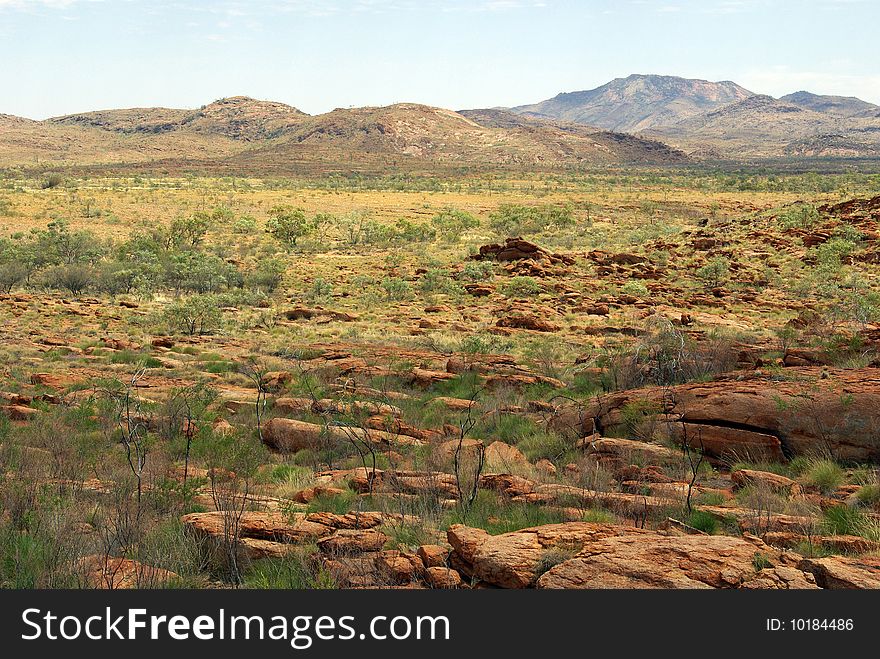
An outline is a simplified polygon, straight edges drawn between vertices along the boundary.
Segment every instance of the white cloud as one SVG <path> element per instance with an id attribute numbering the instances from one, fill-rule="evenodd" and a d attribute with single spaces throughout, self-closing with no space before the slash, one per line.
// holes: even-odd
<path id="1" fill-rule="evenodd" d="M 25 9 L 35 7 L 65 8 L 77 2 L 77 0 L 0 0 L 0 8 L 4 7 L 8 7 L 16 9 Z"/>

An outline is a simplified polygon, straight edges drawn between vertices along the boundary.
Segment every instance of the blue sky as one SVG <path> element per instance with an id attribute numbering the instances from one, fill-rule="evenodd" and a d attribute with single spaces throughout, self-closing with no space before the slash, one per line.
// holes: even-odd
<path id="1" fill-rule="evenodd" d="M 101 0 L 0 0 L 0 112 L 38 118 L 92 109 L 141 106 L 196 107 L 224 96 L 241 94 L 288 103 L 312 114 L 343 107 L 413 101 L 457 109 L 531 103 L 565 91 L 588 89 L 631 73 L 658 73 L 737 82 L 756 92 L 777 96 L 803 89 L 821 93 L 852 95 L 880 104 L 880 46 L 875 31 L 880 22 L 880 2 L 874 0 Z"/>

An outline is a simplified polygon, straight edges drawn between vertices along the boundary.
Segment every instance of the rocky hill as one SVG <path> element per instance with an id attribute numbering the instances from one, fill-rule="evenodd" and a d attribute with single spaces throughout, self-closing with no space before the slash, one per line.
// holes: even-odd
<path id="1" fill-rule="evenodd" d="M 564 93 L 542 102 L 511 108 L 514 112 L 582 123 L 614 131 L 637 132 L 677 123 L 682 120 L 723 105 L 742 100 L 754 94 L 731 81 L 716 82 L 657 75 L 631 75 L 625 78 L 619 78 L 592 90 Z"/>
<path id="2" fill-rule="evenodd" d="M 239 97 L 219 100 L 197 110 L 150 108 L 98 111 L 59 117 L 40 122 L 15 118 L 0 118 L 0 165 L 103 165 L 148 167 L 161 161 L 162 166 L 277 173 L 309 170 L 397 166 L 423 169 L 446 164 L 483 164 L 503 166 L 555 166 L 636 163 L 678 163 L 687 160 L 683 153 L 652 140 L 575 125 L 565 125 L 498 112 L 491 116 L 485 110 L 468 116 L 445 109 L 407 103 L 389 106 L 340 109 L 312 117 L 288 105 Z"/>
<path id="3" fill-rule="evenodd" d="M 849 97 L 829 95 L 819 95 L 804 91 L 800 91 L 780 97 L 781 101 L 819 112 L 844 117 L 873 117 L 880 116 L 880 106 L 872 104 L 855 97 Z"/>
<path id="4" fill-rule="evenodd" d="M 354 154 L 361 159 L 393 159 L 397 161 L 428 161 L 436 163 L 488 163 L 502 165 L 600 164 L 631 162 L 671 163 L 685 161 L 684 155 L 657 142 L 629 135 L 619 135 L 575 125 L 565 126 L 494 111 L 474 111 L 462 114 L 443 109 L 413 104 L 400 104 L 381 108 L 342 109 L 307 119 L 281 139 L 260 149 L 244 152 L 236 159 L 241 162 L 284 162 L 287 158 L 344 162 Z"/>
<path id="5" fill-rule="evenodd" d="M 250 141 L 276 137 L 309 116 L 293 107 L 281 103 L 256 100 L 242 95 L 218 100 L 195 111 L 163 108 L 140 108 L 99 111 L 70 115 L 49 119 L 49 123 L 94 128 L 125 134 L 150 134 L 183 131 L 228 137 L 232 139 Z"/>
<path id="6" fill-rule="evenodd" d="M 880 122 L 876 119 L 842 116 L 836 113 L 818 111 L 764 95 L 757 95 L 693 117 L 670 126 L 657 128 L 649 133 L 656 138 L 678 147 L 691 154 L 725 158 L 773 158 L 790 156 L 805 157 L 871 157 L 880 153 Z"/>

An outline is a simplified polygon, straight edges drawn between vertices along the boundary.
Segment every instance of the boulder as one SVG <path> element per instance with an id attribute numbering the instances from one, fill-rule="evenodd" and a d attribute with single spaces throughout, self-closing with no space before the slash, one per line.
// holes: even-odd
<path id="1" fill-rule="evenodd" d="M 168 570 L 147 565 L 136 560 L 116 557 L 107 557 L 103 555 L 89 555 L 80 559 L 80 566 L 84 570 L 86 582 L 91 588 L 100 589 L 142 589 L 162 587 L 179 578 L 177 574 Z"/>
<path id="2" fill-rule="evenodd" d="M 26 421 L 31 420 L 37 417 L 41 414 L 40 410 L 22 405 L 0 405 L 0 414 L 13 421 Z"/>
<path id="3" fill-rule="evenodd" d="M 383 532 L 373 529 L 341 529 L 331 536 L 318 540 L 318 546 L 321 552 L 327 554 L 350 554 L 377 551 L 384 546 L 388 538 Z"/>
<path id="4" fill-rule="evenodd" d="M 462 583 L 462 579 L 459 573 L 455 570 L 450 568 L 437 566 L 427 567 L 425 574 L 425 580 L 431 588 L 440 589 L 451 589 L 460 587 Z"/>
<path id="5" fill-rule="evenodd" d="M 761 577 L 764 570 L 779 565 L 789 568 L 787 581 L 774 574 L 776 578 L 764 579 L 758 587 L 806 588 L 815 587 L 803 573 L 786 565 L 782 553 L 764 545 L 759 540 L 722 536 L 685 535 L 670 536 L 650 532 L 642 535 L 633 534 L 602 538 L 587 545 L 573 558 L 551 568 L 537 580 L 538 588 L 644 588 L 677 589 L 736 588 L 749 587 L 749 583 Z"/>
<path id="6" fill-rule="evenodd" d="M 781 494 L 793 496 L 798 495 L 802 493 L 802 488 L 796 481 L 774 473 L 747 469 L 741 469 L 731 473 L 731 479 L 737 488 L 741 488 L 749 486 L 762 486 Z"/>
<path id="7" fill-rule="evenodd" d="M 508 314 L 497 321 L 496 326 L 501 328 L 522 329 L 543 332 L 556 332 L 561 328 L 556 324 L 532 314 L 523 312 L 517 312 Z"/>
<path id="8" fill-rule="evenodd" d="M 486 466 L 491 470 L 500 470 L 510 471 L 512 467 L 526 467 L 530 465 L 529 461 L 523 453 L 517 448 L 501 441 L 494 441 L 486 447 L 485 456 Z"/>
<path id="9" fill-rule="evenodd" d="M 784 380 L 758 370 L 728 373 L 711 382 L 691 383 L 666 388 L 650 387 L 600 395 L 585 405 L 562 405 L 548 425 L 559 432 L 588 436 L 596 431 L 623 430 L 626 426 L 625 407 L 634 404 L 657 409 L 661 426 L 668 428 L 678 442 L 686 439 L 692 447 L 703 447 L 711 457 L 779 461 L 795 456 L 829 452 L 835 459 L 868 462 L 880 460 L 880 391 L 880 382 L 875 368 L 839 369 L 812 367 L 787 368 Z"/>
<path id="10" fill-rule="evenodd" d="M 823 558 L 806 558 L 801 561 L 798 566 L 802 571 L 812 574 L 820 587 L 830 589 L 880 589 L 880 558 L 874 557 L 865 557 L 859 558 L 853 557 L 834 556 Z"/>
<path id="11" fill-rule="evenodd" d="M 620 533 L 639 533 L 638 529 L 603 524 L 571 522 L 537 527 L 496 536 L 492 536 L 483 530 L 454 524 L 447 530 L 447 537 L 460 564 L 474 577 L 493 585 L 508 588 L 524 588 L 533 586 L 538 577 L 542 562 L 549 551 L 561 548 L 573 554 L 583 546 L 599 538 Z"/>
<path id="12" fill-rule="evenodd" d="M 418 548 L 417 553 L 424 565 L 429 568 L 436 567 L 445 567 L 449 553 L 449 548 L 439 545 L 423 545 Z"/>
<path id="13" fill-rule="evenodd" d="M 263 424 L 262 433 L 264 443 L 271 448 L 281 452 L 294 452 L 304 449 L 312 449 L 335 443 L 356 441 L 370 443 L 380 447 L 386 447 L 394 445 L 407 445 L 418 446 L 424 442 L 420 439 L 404 435 L 352 426 L 328 425 L 319 425 L 292 419 L 274 418 Z"/>

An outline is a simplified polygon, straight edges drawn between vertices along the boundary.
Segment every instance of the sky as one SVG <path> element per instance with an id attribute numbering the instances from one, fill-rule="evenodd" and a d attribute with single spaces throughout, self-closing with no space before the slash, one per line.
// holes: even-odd
<path id="1" fill-rule="evenodd" d="M 804 89 L 815 93 L 852 95 L 880 105 L 880 41 L 875 36 L 880 20 L 880 0 L 92 0 L 0 0 L 0 112 L 38 119 L 95 109 L 154 106 L 195 108 L 226 96 L 244 95 L 287 103 L 313 115 L 341 107 L 416 102 L 456 109 L 518 105 L 540 101 L 561 92 L 589 89 L 633 73 L 651 73 L 736 82 L 755 92 L 778 96 Z"/>

